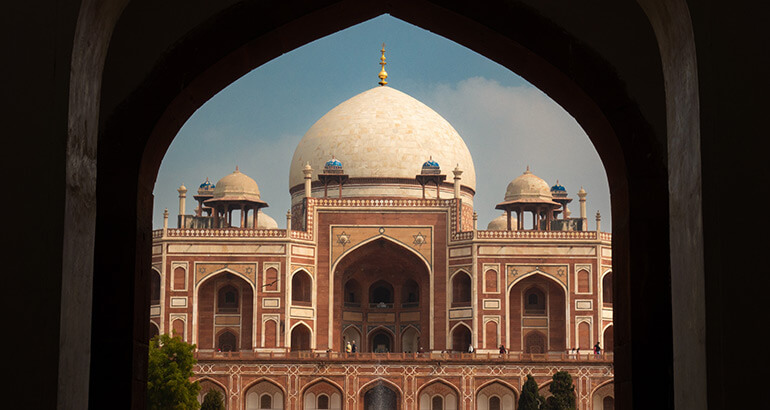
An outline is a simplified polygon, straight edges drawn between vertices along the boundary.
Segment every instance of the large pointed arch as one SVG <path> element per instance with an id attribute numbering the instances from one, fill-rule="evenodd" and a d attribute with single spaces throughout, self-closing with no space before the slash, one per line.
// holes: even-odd
<path id="1" fill-rule="evenodd" d="M 490 397 L 497 396 L 500 401 L 500 408 L 504 410 L 513 409 L 517 407 L 518 401 L 520 394 L 517 388 L 505 381 L 500 379 L 493 379 L 483 383 L 475 389 L 474 395 L 476 402 L 476 409 L 483 410 L 488 410 Z M 505 397 L 507 393 L 511 393 L 512 396 L 508 402 Z M 502 395 L 499 390 L 503 390 Z M 509 404 L 506 408 L 505 404 Z"/>
<path id="2" fill-rule="evenodd" d="M 476 387 L 475 394 L 477 394 L 486 387 L 497 383 L 502 385 L 512 390 L 518 397 L 520 393 L 516 387 L 510 383 L 502 379 L 493 379 L 484 382 Z"/>
<path id="3" fill-rule="evenodd" d="M 250 346 L 245 346 L 241 341 L 237 344 L 243 348 L 250 348 L 255 344 L 257 332 L 257 326 L 253 325 L 253 319 L 257 310 L 257 292 L 256 287 L 252 280 L 240 273 L 228 268 L 222 268 L 208 275 L 193 286 L 192 305 L 192 321 L 193 325 L 192 334 L 192 343 L 201 347 L 201 328 L 203 320 L 200 316 L 200 291 L 211 281 L 221 277 L 226 274 L 233 275 L 236 279 L 245 283 L 251 293 L 250 310 L 248 314 L 252 317 L 241 321 L 241 328 L 238 333 L 238 337 L 242 340 L 245 336 L 250 339 Z M 245 310 L 247 301 L 244 297 L 244 291 L 239 296 L 241 304 Z M 216 344 L 216 337 L 211 345 L 215 348 Z M 237 313 L 243 316 L 246 312 Z M 215 331 L 211 336 L 216 336 Z"/>
<path id="4" fill-rule="evenodd" d="M 426 266 L 427 271 L 432 273 L 432 267 L 430 262 L 424 256 L 408 245 L 394 238 L 382 234 L 374 236 L 363 241 L 348 249 L 339 256 L 335 262 L 334 260 L 330 271 L 333 274 L 341 261 L 346 257 L 358 249 L 378 240 L 386 240 L 403 248 L 418 257 Z"/>
<path id="5" fill-rule="evenodd" d="M 247 409 L 247 402 L 252 389 L 263 383 L 279 392 L 281 396 L 281 404 L 280 408 L 286 409 L 288 402 L 288 395 L 286 390 L 281 383 L 279 383 L 272 379 L 265 377 L 260 377 L 244 386 L 241 394 L 242 406 Z M 271 401 L 273 401 L 273 408 L 276 408 L 275 403 L 275 393 L 271 397 Z M 260 393 L 254 392 L 259 399 L 265 392 Z"/>
<path id="6" fill-rule="evenodd" d="M 435 384 L 439 384 L 444 386 L 453 391 L 457 395 L 458 399 L 458 406 L 459 404 L 459 399 L 463 396 L 460 390 L 446 379 L 439 377 L 437 377 L 423 382 L 421 386 L 417 389 L 416 396 L 418 396 L 427 388 Z"/>
<path id="7" fill-rule="evenodd" d="M 238 277 L 242 279 L 252 287 L 252 291 L 256 292 L 256 285 L 254 284 L 252 279 L 239 272 L 233 270 L 228 268 L 222 268 L 207 275 L 202 279 L 195 284 L 194 289 L 196 295 L 200 287 L 206 282 L 215 277 L 224 273 L 231 274 Z"/>
<path id="8" fill-rule="evenodd" d="M 514 341 L 511 339 L 512 325 L 511 309 L 514 307 L 511 303 L 512 294 L 513 290 L 525 280 L 532 278 L 541 278 L 547 283 L 556 285 L 560 289 L 563 294 L 564 302 L 563 310 L 559 314 L 563 315 L 565 323 L 563 327 L 565 348 L 569 345 L 571 341 L 569 329 L 571 325 L 570 304 L 570 294 L 566 285 L 552 276 L 539 270 L 536 270 L 523 275 L 519 278 L 508 285 L 505 295 L 508 305 L 505 314 L 506 340 L 508 340 L 508 347 L 511 348 Z M 550 320 L 549 322 L 547 337 L 551 332 Z M 550 305 L 551 301 L 549 296 L 548 303 Z M 522 349 L 523 347 L 523 338 L 522 340 Z M 549 316 L 550 314 L 550 307 L 549 308 Z"/>
<path id="9" fill-rule="evenodd" d="M 120 245 L 97 256 L 94 266 L 94 304 L 119 299 L 129 307 L 135 287 L 141 296 L 144 282 L 138 256 L 110 274 L 109 270 L 120 252 L 147 250 L 147 237 L 135 234 L 148 226 L 150 187 L 162 153 L 181 124 L 205 99 L 247 71 L 288 50 L 365 19 L 386 12 L 451 38 L 518 72 L 565 106 L 588 130 L 594 142 L 611 146 L 599 150 L 611 178 L 614 214 L 620 229 L 616 231 L 617 253 L 626 252 L 616 259 L 627 272 L 632 265 L 641 273 L 633 278 L 621 271 L 630 307 L 642 305 L 647 294 L 660 298 L 663 317 L 623 325 L 619 333 L 625 344 L 630 333 L 655 335 L 658 347 L 662 337 L 670 354 L 670 301 L 666 302 L 668 274 L 655 274 L 632 263 L 648 250 L 644 239 L 664 238 L 661 245 L 650 245 L 654 268 L 669 271 L 669 242 L 675 251 L 693 241 L 669 241 L 665 213 L 667 173 L 659 158 L 667 140 L 658 128 L 649 131 L 650 123 L 659 124 L 666 110 L 655 97 L 636 99 L 634 84 L 647 84 L 654 90 L 663 89 L 658 48 L 680 56 L 680 47 L 694 57 L 683 63 L 664 59 L 665 73 L 678 78 L 677 64 L 694 63 L 679 76 L 697 79 L 689 5 L 680 2 L 670 8 L 642 2 L 648 20 L 636 4 L 621 6 L 623 29 L 609 32 L 636 37 L 644 47 L 633 50 L 652 66 L 613 65 L 610 58 L 617 54 L 602 47 L 603 36 L 587 38 L 571 24 L 592 17 L 577 9 L 558 18 L 532 5 L 507 4 L 482 10 L 466 9 L 462 2 L 445 5 L 421 2 L 410 5 L 398 1 L 385 3 L 351 2 L 263 10 L 249 2 L 226 10 L 217 9 L 204 13 L 187 12 L 174 23 L 185 27 L 148 50 L 125 39 L 141 28 L 141 2 L 134 2 L 118 26 L 125 2 L 101 8 L 85 2 L 77 32 L 88 33 L 92 24 L 103 28 L 77 38 L 73 59 L 94 55 L 96 69 L 71 75 L 71 133 L 67 146 L 91 148 L 69 150 L 67 195 L 87 200 L 99 196 L 97 209 L 76 213 L 77 200 L 67 207 L 64 238 L 83 238 L 65 250 L 65 275 L 68 280 L 86 259 L 78 256 L 111 239 Z M 670 87 L 672 119 L 698 124 L 697 80 L 692 104 L 675 104 L 678 96 L 689 96 L 690 82 L 671 80 Z M 115 316 L 93 310 L 93 345 L 103 345 L 101 338 L 140 335 L 147 330 L 119 329 L 120 336 L 108 331 Z M 664 223 L 630 222 L 630 207 L 642 209 L 647 199 L 629 195 L 645 184 L 663 193 L 652 204 L 651 218 Z M 119 382 L 111 387 L 107 364 L 95 364 L 91 376 L 97 391 L 131 391 Z M 634 384 L 646 387 L 644 375 L 662 367 L 671 368 L 667 353 L 654 360 L 636 364 Z M 688 157 L 699 159 L 698 128 L 687 138 L 689 127 L 673 127 L 671 140 L 679 136 L 696 143 L 685 147 Z M 121 198 L 105 189 L 90 189 L 98 170 L 100 187 L 128 187 L 121 194 L 138 200 L 129 204 L 119 204 Z M 98 134 L 100 158 L 91 179 L 78 177 L 83 163 L 94 164 Z M 255 15 L 264 16 L 252 30 L 222 29 L 247 26 L 242 20 Z M 159 41 L 158 27 L 144 26 L 147 42 Z M 699 187 L 700 171 L 692 172 L 692 185 L 674 178 L 673 185 Z M 631 356 L 618 368 L 630 383 Z M 67 299 L 61 304 L 85 316 L 89 307 L 78 307 Z M 87 341 L 90 328 L 78 335 L 63 340 Z M 136 355 L 137 365 L 124 365 L 126 370 L 141 368 L 142 355 Z M 146 323 L 126 315 L 119 323 Z M 117 67 L 116 61 L 129 61 L 138 67 Z M 701 230 L 697 230 L 695 248 L 702 249 Z M 649 166 L 639 165 L 641 156 L 654 159 Z M 135 213 L 138 217 L 114 224 L 122 216 Z M 663 40 L 658 42 L 650 28 L 650 21 Z M 634 288 L 631 284 L 653 281 L 650 286 Z M 133 315 L 143 319 L 142 306 L 137 306 Z M 107 363 L 94 352 L 92 363 Z M 87 273 L 82 281 L 90 291 L 90 277 Z M 84 98 L 78 96 L 81 89 L 92 90 Z M 104 284 L 113 281 L 125 292 Z M 85 236 L 70 235 L 83 227 Z M 685 27 L 683 36 L 671 27 Z M 67 356 L 79 350 L 65 347 Z M 633 348 L 644 349 L 644 345 L 636 341 Z M 141 77 L 123 78 L 121 72 Z M 125 58 L 129 49 L 137 58 Z M 136 136 L 137 142 L 129 141 L 124 136 Z M 692 218 L 699 218 L 700 212 L 692 212 Z M 244 9 L 264 13 L 243 13 Z M 699 208 L 700 201 L 688 201 Z M 671 232 L 691 232 L 683 228 Z"/>
<path id="10" fill-rule="evenodd" d="M 523 280 L 528 278 L 532 276 L 539 275 L 548 279 L 561 286 L 565 293 L 565 294 L 569 294 L 569 291 L 566 285 L 562 282 L 549 273 L 538 270 L 535 270 L 521 275 L 509 284 L 506 290 L 506 297 L 508 294 L 515 285 Z"/>
<path id="11" fill-rule="evenodd" d="M 203 387 L 204 383 L 210 383 L 220 390 L 223 394 L 223 400 L 226 408 L 228 404 L 228 396 L 229 398 L 228 390 L 225 385 L 218 381 L 208 376 L 203 376 L 198 378 L 192 381 L 200 384 L 201 385 L 201 389 L 198 394 L 198 400 L 201 404 L 207 393 Z"/>
<path id="12" fill-rule="evenodd" d="M 315 385 L 321 383 L 327 383 L 338 389 L 340 393 L 344 392 L 344 388 L 338 383 L 331 379 L 327 377 L 321 376 L 301 388 L 300 393 L 301 395 L 310 388 Z"/>
<path id="13" fill-rule="evenodd" d="M 336 328 L 346 307 L 337 298 L 344 300 L 344 284 L 351 279 L 356 279 L 360 285 L 362 297 L 369 303 L 360 306 L 364 311 L 386 307 L 394 309 L 397 318 L 396 322 L 401 321 L 399 311 L 418 311 L 421 328 L 433 330 L 433 315 L 429 314 L 434 298 L 433 290 L 434 280 L 430 264 L 422 255 L 398 241 L 384 235 L 378 235 L 361 242 L 338 257 L 329 274 L 332 291 L 328 295 L 331 313 L 326 324 L 333 331 L 328 332 L 328 345 L 336 348 L 341 341 L 340 334 Z M 417 291 L 421 295 L 416 305 L 406 305 L 400 300 L 403 294 L 400 290 L 404 282 L 410 280 L 416 284 Z M 373 304 L 371 299 L 373 286 L 378 282 L 382 282 L 388 287 L 393 300 L 383 305 Z M 403 274 L 391 279 L 373 276 L 362 276 L 363 267 L 382 274 L 382 270 L 391 268 L 400 270 Z M 392 349 L 399 345 L 399 335 L 392 331 Z M 364 315 L 362 320 L 369 316 Z"/>
<path id="14" fill-rule="evenodd" d="M 358 390 L 358 396 L 362 399 L 364 394 L 369 390 L 378 384 L 381 383 L 386 385 L 394 391 L 402 398 L 404 394 L 403 390 L 395 383 L 387 379 L 381 377 L 372 380 L 360 386 Z"/>

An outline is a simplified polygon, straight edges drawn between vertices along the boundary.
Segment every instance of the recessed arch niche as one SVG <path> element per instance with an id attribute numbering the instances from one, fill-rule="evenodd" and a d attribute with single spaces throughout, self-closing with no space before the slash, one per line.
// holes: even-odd
<path id="1" fill-rule="evenodd" d="M 390 340 L 386 345 L 391 352 L 404 351 L 400 329 L 404 326 L 410 326 L 422 329 L 429 329 L 431 324 L 429 300 L 422 296 L 431 289 L 429 269 L 424 259 L 407 247 L 386 238 L 377 238 L 344 254 L 333 268 L 334 300 L 345 300 L 345 303 L 333 303 L 334 308 L 333 319 L 329 325 L 337 324 L 338 328 L 331 335 L 342 335 L 343 329 L 354 324 L 368 335 L 358 347 L 363 352 L 371 352 L 375 350 L 370 330 L 376 327 L 381 327 L 395 329 L 388 331 Z M 361 303 L 347 303 L 350 298 L 347 294 L 354 289 L 360 289 Z M 343 349 L 341 338 L 331 342 L 334 350 Z M 420 343 L 428 342 L 421 339 Z"/>

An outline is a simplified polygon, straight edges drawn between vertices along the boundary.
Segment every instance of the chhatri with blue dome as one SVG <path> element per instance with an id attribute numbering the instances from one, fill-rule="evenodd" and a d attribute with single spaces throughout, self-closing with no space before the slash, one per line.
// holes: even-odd
<path id="1" fill-rule="evenodd" d="M 333 154 L 332 158 L 325 163 L 322 173 L 317 176 L 324 187 L 324 197 L 328 197 L 328 188 L 329 184 L 338 184 L 339 198 L 342 198 L 342 187 L 348 179 L 348 175 L 344 173 L 342 162 L 337 159 Z"/>

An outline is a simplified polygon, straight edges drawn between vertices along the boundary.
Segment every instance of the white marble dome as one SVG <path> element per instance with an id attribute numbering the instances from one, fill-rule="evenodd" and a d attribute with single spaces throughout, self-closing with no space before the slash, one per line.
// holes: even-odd
<path id="1" fill-rule="evenodd" d="M 258 217 L 258 224 L 257 229 L 277 229 L 278 225 L 276 221 L 271 217 L 265 213 L 260 209 Z M 253 220 L 253 213 L 249 213 L 247 224 L 247 226 L 252 226 Z"/>
<path id="2" fill-rule="evenodd" d="M 220 179 L 215 185 L 213 192 L 213 199 L 222 200 L 242 200 L 251 201 L 255 200 L 260 201 L 260 194 L 258 186 L 255 180 L 244 174 L 237 168 L 234 172 Z"/>
<path id="3" fill-rule="evenodd" d="M 312 165 L 314 176 L 322 171 L 325 163 L 333 157 L 341 162 L 345 173 L 351 178 L 404 178 L 413 179 L 420 173 L 422 164 L 430 158 L 439 163 L 448 180 L 452 180 L 451 171 L 458 165 L 463 171 L 461 185 L 475 190 L 476 179 L 474 166 L 469 150 L 456 130 L 441 116 L 423 103 L 404 93 L 387 86 L 379 86 L 352 97 L 331 110 L 315 123 L 306 133 L 295 150 L 290 169 L 290 188 L 302 184 L 304 179 L 302 170 L 306 163 Z"/>
<path id="4" fill-rule="evenodd" d="M 487 226 L 487 230 L 507 230 L 507 215 L 504 211 L 501 216 L 499 216 L 491 221 Z M 517 218 L 513 213 L 511 216 L 511 224 L 512 230 L 516 230 L 517 226 Z"/>
<path id="5" fill-rule="evenodd" d="M 552 202 L 553 197 L 549 185 L 544 180 L 534 175 L 528 168 L 522 175 L 511 181 L 507 187 L 504 201 L 532 202 Z"/>

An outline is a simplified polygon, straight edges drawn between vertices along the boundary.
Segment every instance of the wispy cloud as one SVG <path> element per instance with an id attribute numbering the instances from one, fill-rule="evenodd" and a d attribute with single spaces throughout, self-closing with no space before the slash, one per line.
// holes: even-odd
<path id="1" fill-rule="evenodd" d="M 486 223 L 498 215 L 493 206 L 502 201 L 507 184 L 525 170 L 528 164 L 534 173 L 553 185 L 557 180 L 566 187 L 572 197 L 582 185 L 589 193 L 589 221 L 597 209 L 602 212 L 605 230 L 610 227 L 609 194 L 606 176 L 599 158 L 588 137 L 579 125 L 566 111 L 538 89 L 530 85 L 506 87 L 495 81 L 475 76 L 453 85 L 439 85 L 429 92 L 424 102 L 450 121 L 464 139 L 473 156 L 477 175 L 476 209 L 479 214 L 480 227 L 485 227 Z M 570 206 L 574 217 L 578 212 L 577 203 Z"/>

